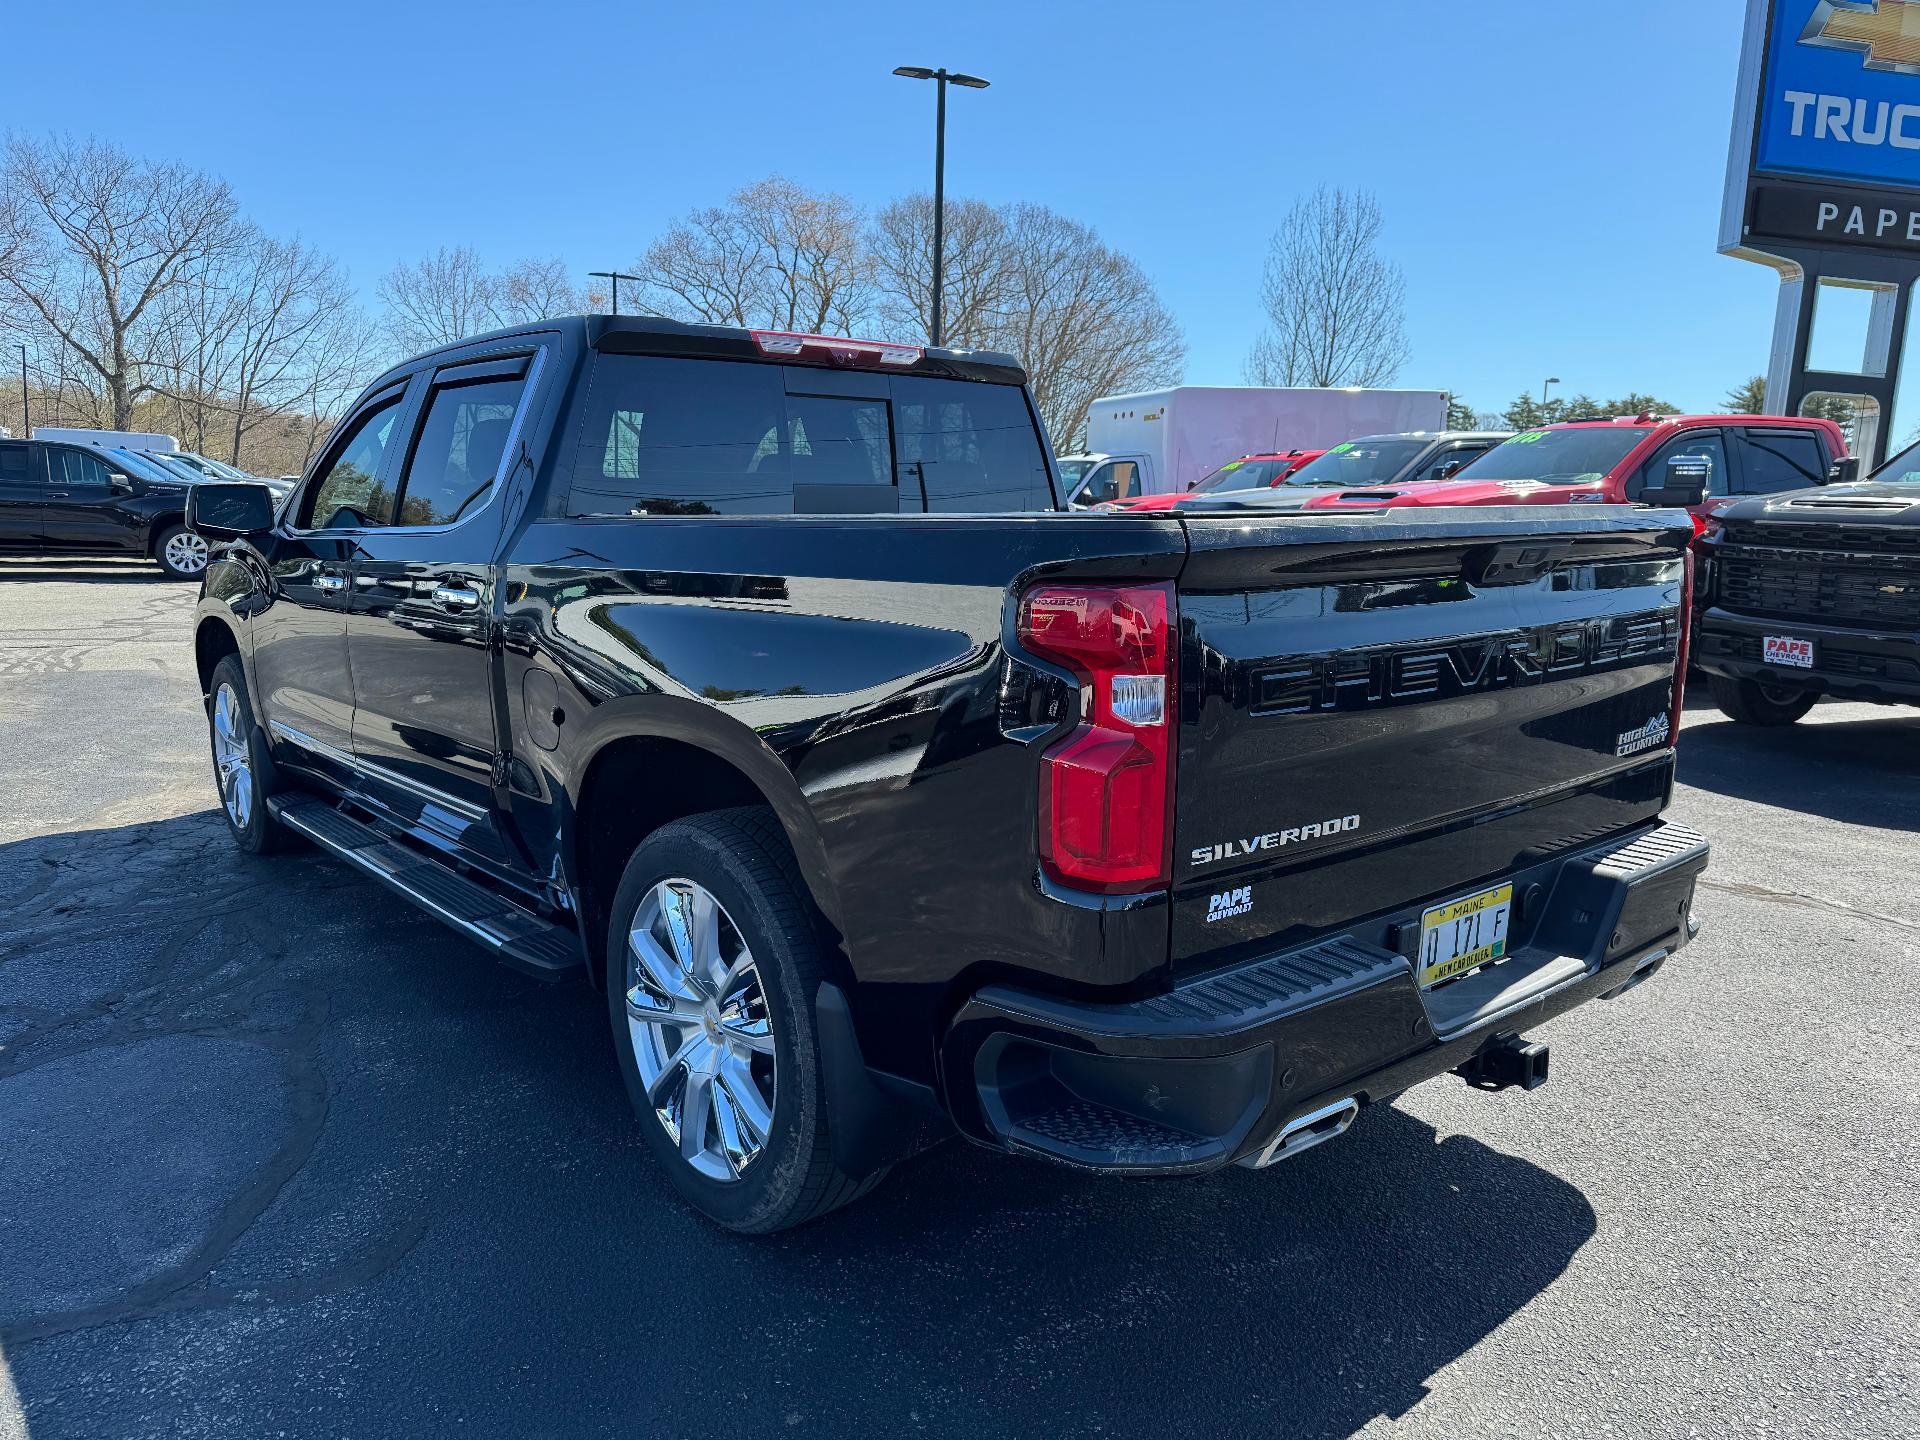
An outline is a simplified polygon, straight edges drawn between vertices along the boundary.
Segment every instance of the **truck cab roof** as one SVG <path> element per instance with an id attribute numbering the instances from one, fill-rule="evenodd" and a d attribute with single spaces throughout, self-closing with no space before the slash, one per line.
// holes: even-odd
<path id="1" fill-rule="evenodd" d="M 990 383 L 1025 385 L 1028 376 L 1016 357 L 1000 352 L 966 350 L 899 342 L 689 323 L 656 316 L 613 316 L 596 314 L 555 317 L 469 337 L 407 359 L 374 382 L 375 387 L 443 352 L 464 351 L 494 342 L 506 345 L 546 332 L 560 331 L 593 350 L 607 353 L 656 355 L 683 358 L 720 359 L 977 380 Z"/>

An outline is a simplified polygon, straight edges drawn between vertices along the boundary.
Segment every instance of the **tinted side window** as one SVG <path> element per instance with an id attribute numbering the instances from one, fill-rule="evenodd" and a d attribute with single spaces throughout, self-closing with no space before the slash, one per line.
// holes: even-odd
<path id="1" fill-rule="evenodd" d="M 1451 446 L 1433 456 L 1414 478 L 1418 480 L 1438 480 L 1447 478 L 1486 451 L 1486 445 Z"/>
<path id="2" fill-rule="evenodd" d="M 1744 488 L 1747 493 L 1772 493 L 1806 488 L 1824 482 L 1827 470 L 1824 454 L 1816 436 L 1810 432 L 1763 428 L 1746 430 L 1743 462 Z"/>
<path id="3" fill-rule="evenodd" d="M 30 475 L 29 452 L 25 444 L 0 444 L 0 484 L 26 484 Z"/>
<path id="4" fill-rule="evenodd" d="M 904 493 L 914 489 L 910 466 L 923 483 L 927 510 L 936 512 L 1050 509 L 1053 505 L 1045 456 L 1022 390 L 1014 386 L 899 375 L 891 382 L 894 430 Z M 1138 495 L 1141 486 L 1129 466 L 1128 483 L 1122 495 Z"/>
<path id="5" fill-rule="evenodd" d="M 1123 498 L 1118 489 L 1118 466 L 1112 461 L 1097 467 L 1087 478 L 1077 498 L 1077 502 L 1082 505 L 1093 505 L 1112 501 Z"/>
<path id="6" fill-rule="evenodd" d="M 305 528 L 340 529 L 387 525 L 392 520 L 393 491 L 379 482 L 382 466 L 399 414 L 400 398 L 398 394 L 354 419 L 346 437 L 312 490 L 300 522 Z"/>
<path id="7" fill-rule="evenodd" d="M 74 449 L 54 448 L 47 452 L 49 470 L 48 489 L 70 491 L 86 489 L 100 490 L 108 488 L 110 472 L 106 464 L 94 455 Z"/>
<path id="8" fill-rule="evenodd" d="M 1707 493 L 1711 496 L 1729 495 L 1729 469 L 1723 432 L 1714 428 L 1684 433 L 1660 448 L 1628 485 L 1628 500 L 1637 502 L 1647 487 L 1664 485 L 1667 461 L 1676 456 L 1701 456 L 1710 460 L 1712 467 Z"/>
<path id="9" fill-rule="evenodd" d="M 449 524 L 479 505 L 495 482 L 525 378 L 501 378 L 469 383 L 436 386 L 430 393 L 424 418 L 404 482 L 397 524 L 411 526 Z"/>

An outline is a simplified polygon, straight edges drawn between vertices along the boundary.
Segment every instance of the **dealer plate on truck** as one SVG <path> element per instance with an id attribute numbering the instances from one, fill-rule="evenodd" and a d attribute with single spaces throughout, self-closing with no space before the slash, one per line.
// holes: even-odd
<path id="1" fill-rule="evenodd" d="M 1509 884 L 1427 909 L 1422 916 L 1419 983 L 1425 989 L 1506 957 L 1513 889 Z"/>
<path id="2" fill-rule="evenodd" d="M 1814 646 L 1812 641 L 1795 637 L 1770 635 L 1764 637 L 1764 653 L 1764 662 L 1811 670 L 1814 664 Z"/>

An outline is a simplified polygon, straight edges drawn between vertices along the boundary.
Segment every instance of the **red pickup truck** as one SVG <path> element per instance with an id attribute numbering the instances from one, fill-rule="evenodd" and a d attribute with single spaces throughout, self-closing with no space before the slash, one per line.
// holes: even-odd
<path id="1" fill-rule="evenodd" d="M 1092 507 L 1097 510 L 1159 511 L 1175 509 L 1185 501 L 1200 495 L 1251 491 L 1276 487 L 1325 451 L 1296 449 L 1288 452 L 1244 456 L 1228 463 L 1198 481 L 1187 492 L 1155 494 L 1100 503 Z"/>
<path id="2" fill-rule="evenodd" d="M 1831 420 L 1742 415 L 1642 416 L 1567 422 L 1521 432 L 1490 450 L 1449 480 L 1330 492 L 1305 503 L 1311 511 L 1471 505 L 1639 503 L 1647 491 L 1664 488 L 1672 461 L 1706 462 L 1706 500 L 1692 508 L 1698 531 L 1713 514 L 1740 497 L 1801 489 L 1841 477 L 1848 450 L 1842 429 Z"/>

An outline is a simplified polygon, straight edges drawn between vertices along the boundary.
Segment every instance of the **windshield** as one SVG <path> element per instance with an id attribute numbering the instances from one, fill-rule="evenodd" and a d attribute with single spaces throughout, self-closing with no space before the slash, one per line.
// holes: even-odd
<path id="1" fill-rule="evenodd" d="M 182 483 L 182 477 L 173 470 L 157 462 L 151 455 L 122 448 L 116 448 L 103 452 L 110 463 L 129 475 L 148 482 L 172 485 Z"/>
<path id="2" fill-rule="evenodd" d="M 247 473 L 227 464 L 196 453 L 182 451 L 168 457 L 190 467 L 211 478 L 238 481 L 252 478 Z"/>
<path id="3" fill-rule="evenodd" d="M 171 480 L 196 483 L 212 477 L 184 461 L 177 454 L 148 451 L 141 453 L 149 465 L 166 473 Z"/>
<path id="4" fill-rule="evenodd" d="M 1428 440 L 1387 437 L 1368 437 L 1338 445 L 1302 468 L 1283 483 L 1288 486 L 1357 488 L 1389 483 L 1429 445 Z"/>
<path id="5" fill-rule="evenodd" d="M 1649 430 L 1638 425 L 1523 431 L 1483 455 L 1471 465 L 1470 479 L 1493 481 L 1526 480 L 1565 485 L 1588 483 L 1602 479 L 1645 439 Z"/>
<path id="6" fill-rule="evenodd" d="M 1231 461 L 1192 486 L 1193 493 L 1218 493 L 1251 490 L 1270 487 L 1284 474 L 1291 462 L 1283 460 Z"/>
<path id="7" fill-rule="evenodd" d="M 1920 484 L 1920 443 L 1917 443 L 1895 458 L 1872 477 L 1877 483 L 1904 484 Z"/>
<path id="8" fill-rule="evenodd" d="M 1073 459 L 1056 461 L 1065 492 L 1070 494 L 1087 474 L 1098 462 L 1088 459 Z"/>

